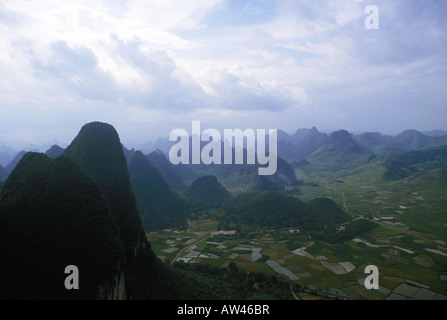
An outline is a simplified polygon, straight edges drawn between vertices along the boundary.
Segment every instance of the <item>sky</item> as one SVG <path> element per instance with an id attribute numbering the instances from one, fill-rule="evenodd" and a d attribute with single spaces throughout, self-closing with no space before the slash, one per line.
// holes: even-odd
<path id="1" fill-rule="evenodd" d="M 191 131 L 191 121 L 200 121 L 202 128 L 280 129 L 292 133 L 298 129 L 316 127 L 321 131 L 330 132 L 341 129 L 356 132 L 371 131 L 394 135 L 407 129 L 428 130 L 447 128 L 447 0 L 318 0 L 260 0 L 252 1 L 230 0 L 150 0 L 48 1 L 1 0 L 0 8 L 0 144 L 15 146 L 22 144 L 42 144 L 56 141 L 63 146 L 71 142 L 84 124 L 93 121 L 107 122 L 115 127 L 125 145 L 134 147 L 160 137 L 167 137 L 173 129 L 182 128 Z M 371 14 L 364 9 L 371 4 L 377 6 L 379 29 L 365 28 L 365 22 Z"/>

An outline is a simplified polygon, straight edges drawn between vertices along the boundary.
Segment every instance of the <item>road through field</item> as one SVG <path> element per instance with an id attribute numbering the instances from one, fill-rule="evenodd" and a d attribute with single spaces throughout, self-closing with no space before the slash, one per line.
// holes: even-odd
<path id="1" fill-rule="evenodd" d="M 171 266 L 183 252 L 192 246 L 197 244 L 203 241 L 208 239 L 210 237 L 208 236 L 205 237 L 201 239 L 198 239 L 198 240 L 190 244 L 184 248 L 179 251 L 175 257 L 171 262 Z"/>

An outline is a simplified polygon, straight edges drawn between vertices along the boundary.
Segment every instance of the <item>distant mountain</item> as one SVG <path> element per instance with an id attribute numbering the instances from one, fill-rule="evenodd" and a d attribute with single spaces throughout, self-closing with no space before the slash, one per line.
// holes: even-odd
<path id="1" fill-rule="evenodd" d="M 264 191 L 283 190 L 287 186 L 293 185 L 297 179 L 294 171 L 288 162 L 278 157 L 277 160 L 277 170 L 275 174 L 267 176 L 260 176 L 258 170 L 258 165 L 238 165 L 234 164 L 228 165 L 187 165 L 187 167 L 195 171 L 198 175 L 202 176 L 209 175 L 216 176 L 219 181 L 227 186 L 233 186 L 242 187 L 246 190 Z"/>
<path id="2" fill-rule="evenodd" d="M 0 164 L 0 182 L 2 182 L 6 180 L 8 176 L 6 171 Z"/>
<path id="3" fill-rule="evenodd" d="M 0 183 L 0 193 L 3 185 L 3 182 L 1 180 Z"/>
<path id="4" fill-rule="evenodd" d="M 122 145 L 122 149 L 125 157 L 128 163 L 130 158 L 131 159 L 135 153 L 136 152 L 134 148 L 133 148 L 130 150 L 123 146 Z"/>
<path id="5" fill-rule="evenodd" d="M 235 227 L 234 224 L 239 225 L 246 225 L 254 227 L 273 228 L 307 227 L 323 225 L 333 223 L 342 223 L 350 220 L 350 217 L 345 213 L 330 199 L 316 199 L 307 203 L 295 197 L 289 196 L 276 192 L 267 192 L 263 193 L 245 193 L 238 196 L 225 208 L 225 214 L 221 222 L 221 227 Z"/>
<path id="6" fill-rule="evenodd" d="M 364 146 L 379 156 L 387 156 L 415 150 L 421 150 L 438 146 L 447 145 L 447 135 L 441 135 L 441 131 L 434 131 L 431 136 L 420 132 L 416 130 L 407 130 L 394 137 L 381 135 L 380 133 L 364 133 L 354 136 L 355 141 Z"/>
<path id="7" fill-rule="evenodd" d="M 377 132 L 365 132 L 358 135 L 353 136 L 353 139 L 370 150 L 374 151 L 377 148 L 384 145 L 393 139 L 393 137 L 389 136 L 385 136 Z"/>
<path id="8" fill-rule="evenodd" d="M 326 145 L 327 146 L 332 148 L 336 148 L 340 151 L 344 152 L 346 154 L 361 154 L 367 151 L 354 141 L 350 133 L 345 130 L 334 131 L 329 137 L 329 140 Z"/>
<path id="9" fill-rule="evenodd" d="M 151 148 L 147 148 L 149 147 L 149 143 L 145 146 L 147 147 L 145 151 L 147 153 L 157 150 L 161 150 L 163 153 L 168 154 L 171 147 L 172 147 L 173 143 L 167 138 L 158 138 L 155 143 L 152 144 Z"/>
<path id="10" fill-rule="evenodd" d="M 435 137 L 428 136 L 418 131 L 414 130 L 408 130 L 401 133 L 395 137 L 395 140 L 407 147 L 411 150 L 420 150 L 443 145 L 447 144 L 447 136 Z"/>
<path id="11" fill-rule="evenodd" d="M 432 130 L 430 131 L 422 131 L 423 134 L 427 136 L 435 137 L 439 137 L 447 135 L 447 131 L 443 130 Z"/>
<path id="12" fill-rule="evenodd" d="M 428 170 L 439 169 L 445 169 L 447 166 L 447 145 L 444 146 L 431 148 L 422 150 L 406 152 L 388 157 L 384 163 L 386 170 L 382 177 L 386 180 L 397 180 L 421 173 L 427 172 Z"/>
<path id="13" fill-rule="evenodd" d="M 305 158 L 314 152 L 319 148 L 325 144 L 328 139 L 328 135 L 320 132 L 318 130 L 315 126 L 310 129 L 298 129 L 295 133 L 288 137 L 282 134 L 281 139 L 278 135 L 278 153 L 279 157 L 283 158 L 289 161 L 297 161 L 301 160 Z"/>
<path id="14" fill-rule="evenodd" d="M 162 176 L 164 180 L 172 190 L 179 192 L 186 190 L 186 186 L 176 171 L 173 166 L 166 157 L 161 150 L 157 150 L 150 153 L 146 156 L 150 163 L 159 171 Z"/>
<path id="15" fill-rule="evenodd" d="M 201 164 L 182 164 L 173 166 L 180 177 L 187 174 L 191 177 L 195 174 L 196 178 L 202 176 L 211 175 L 216 177 L 222 183 L 227 186 L 237 186 L 249 190 L 283 190 L 285 186 L 296 183 L 296 176 L 293 169 L 288 162 L 277 156 L 277 170 L 275 174 L 268 176 L 259 176 L 258 168 L 262 165 L 254 164 L 235 164 L 235 150 L 233 147 L 232 152 L 232 164 L 224 164 L 224 151 L 221 154 L 221 164 L 213 164 L 209 165 Z M 241 149 L 243 156 L 244 162 L 246 162 L 247 156 L 247 149 Z M 192 147 L 190 150 L 189 160 L 192 158 Z M 202 149 L 208 142 L 201 142 Z M 224 150 L 223 146 L 223 142 L 221 142 L 221 150 Z M 183 179 L 184 181 L 193 179 Z"/>
<path id="16" fill-rule="evenodd" d="M 375 157 L 370 151 L 356 143 L 350 134 L 345 130 L 339 130 L 331 134 L 326 142 L 323 146 L 306 158 L 311 164 L 328 168 L 339 169 L 347 168 L 361 163 L 365 163 L 374 159 Z"/>
<path id="17" fill-rule="evenodd" d="M 12 171 L 13 171 L 15 167 L 19 162 L 21 159 L 26 153 L 25 151 L 22 151 L 18 153 L 13 159 L 5 168 L 5 170 L 8 176 Z"/>
<path id="18" fill-rule="evenodd" d="M 94 299 L 110 297 L 125 298 L 126 291 L 122 274 L 119 270 L 125 259 L 123 244 L 118 236 L 118 228 L 113 218 L 111 211 L 98 186 L 71 158 L 63 157 L 53 160 L 42 154 L 34 153 L 27 153 L 13 171 L 4 185 L 0 195 L 0 251 L 3 259 L 0 265 L 0 299 Z M 75 265 L 80 273 L 80 290 L 66 290 L 64 286 L 65 277 L 64 270 L 67 265 Z"/>
<path id="19" fill-rule="evenodd" d="M 51 158 L 56 158 L 60 156 L 64 153 L 65 149 L 62 148 L 57 145 L 53 145 L 52 147 L 45 152 L 46 155 Z"/>
<path id="20" fill-rule="evenodd" d="M 184 196 L 193 207 L 197 209 L 203 209 L 216 208 L 220 206 L 231 198 L 230 192 L 225 189 L 218 181 L 216 177 L 209 175 L 201 177 L 196 180 L 187 188 L 183 194 Z"/>
<path id="21" fill-rule="evenodd" d="M 7 145 L 4 145 L 0 146 L 0 165 L 2 165 L 4 167 L 11 162 L 11 161 L 17 153 L 17 152 L 14 148 L 6 146 Z"/>
<path id="22" fill-rule="evenodd" d="M 143 226 L 146 231 L 150 231 L 173 227 L 186 226 L 186 219 L 188 216 L 188 209 L 186 204 L 182 198 L 170 190 L 167 184 L 160 173 L 140 151 L 136 151 L 130 160 L 128 165 L 129 169 L 131 185 L 135 196 L 140 215 L 143 221 Z"/>

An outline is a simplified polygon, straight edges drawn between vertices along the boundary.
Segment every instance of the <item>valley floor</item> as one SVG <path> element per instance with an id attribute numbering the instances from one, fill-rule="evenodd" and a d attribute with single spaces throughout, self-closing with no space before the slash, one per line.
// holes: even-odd
<path id="1" fill-rule="evenodd" d="M 205 218 L 190 221 L 188 231 L 165 230 L 147 235 L 158 257 L 168 263 L 181 260 L 188 263 L 206 263 L 219 267 L 225 267 L 232 261 L 248 271 L 260 271 L 267 275 L 278 274 L 301 286 L 300 291 L 291 292 L 292 298 L 307 300 L 324 298 L 381 300 L 386 299 L 447 300 L 447 217 L 441 204 L 445 196 L 445 191 L 424 191 L 423 184 L 410 182 L 380 183 L 363 184 L 358 176 L 340 178 L 306 174 L 306 178 L 317 185 L 300 187 L 299 198 L 309 200 L 317 196 L 331 198 L 356 219 L 365 219 L 376 223 L 377 227 L 370 231 L 343 243 L 333 244 L 313 239 L 299 230 L 272 230 L 237 236 L 234 231 L 217 231 L 217 221 Z M 379 270 L 379 290 L 366 290 L 364 283 L 367 276 L 364 272 L 366 265 L 376 265 Z M 305 174 L 297 172 L 298 177 Z"/>

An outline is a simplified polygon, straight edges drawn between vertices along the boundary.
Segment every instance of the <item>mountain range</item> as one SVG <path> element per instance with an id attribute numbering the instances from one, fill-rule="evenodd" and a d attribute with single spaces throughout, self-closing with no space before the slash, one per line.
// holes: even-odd
<path id="1" fill-rule="evenodd" d="M 303 167 L 311 164 L 328 167 L 349 166 L 349 162 L 356 165 L 374 160 L 374 156 L 381 158 L 405 152 L 422 150 L 447 144 L 447 131 L 437 130 L 422 133 L 416 130 L 407 130 L 395 136 L 383 135 L 377 132 L 367 132 L 359 134 L 351 134 L 344 130 L 336 131 L 330 134 L 320 132 L 315 126 L 310 129 L 300 129 L 290 135 L 282 130 L 278 130 L 278 155 L 279 159 L 278 170 L 283 171 L 272 177 L 265 179 L 260 179 L 254 175 L 255 168 L 235 166 L 220 166 L 184 165 L 173 166 L 168 160 L 167 155 L 173 143 L 165 139 L 158 139 L 156 144 L 146 144 L 147 157 L 153 166 L 159 171 L 171 190 L 182 193 L 192 181 L 203 175 L 212 175 L 217 176 L 219 180 L 230 185 L 244 183 L 250 189 L 279 189 L 288 184 L 293 184 L 295 180 L 289 166 L 291 163 L 295 167 Z M 21 150 L 6 167 L 0 167 L 0 181 L 5 181 L 8 176 L 25 152 Z M 64 149 L 54 144 L 46 153 L 50 157 L 56 157 L 62 154 Z M 136 150 L 123 147 L 126 158 Z M 251 179 L 246 176 L 252 174 Z"/>
<path id="2" fill-rule="evenodd" d="M 301 129 L 291 135 L 282 131 L 278 132 L 278 170 L 273 176 L 258 176 L 258 165 L 172 165 L 161 149 L 147 153 L 123 147 L 116 129 L 107 123 L 94 122 L 84 125 L 66 150 L 54 144 L 45 154 L 33 152 L 19 152 L 5 168 L 0 166 L 0 251 L 2 255 L 0 266 L 0 299 L 148 299 L 187 299 L 194 298 L 191 292 L 200 292 L 200 287 L 182 277 L 156 257 L 146 236 L 146 232 L 172 227 L 184 227 L 194 211 L 221 208 L 219 225 L 223 228 L 244 225 L 257 228 L 278 228 L 295 227 L 318 231 L 323 226 L 343 223 L 352 219 L 333 200 L 321 197 L 306 202 L 283 192 L 298 183 L 294 167 L 336 170 L 355 167 L 373 162 L 385 168 L 382 178 L 386 181 L 402 179 L 429 171 L 439 178 L 439 185 L 447 185 L 447 137 L 435 133 L 429 136 L 411 129 L 394 137 L 373 133 L 352 134 L 342 129 L 328 135 L 315 129 Z M 75 264 L 80 270 L 82 285 L 80 290 L 66 290 L 63 285 L 65 277 L 64 267 Z"/>
<path id="3" fill-rule="evenodd" d="M 85 125 L 63 154 L 55 159 L 39 153 L 28 153 L 24 155 L 9 176 L 1 190 L 0 197 L 0 250 L 2 257 L 0 268 L 0 297 L 6 299 L 32 299 L 38 297 L 42 299 L 176 299 L 190 297 L 186 288 L 194 284 L 188 284 L 169 268 L 156 258 L 145 235 L 132 189 L 127 164 L 117 132 L 111 125 L 95 122 Z M 64 285 L 64 267 L 74 265 L 79 269 L 81 282 L 79 290 L 65 290 Z"/>

